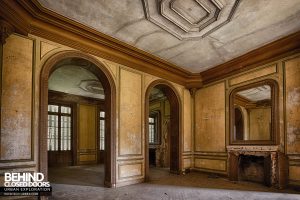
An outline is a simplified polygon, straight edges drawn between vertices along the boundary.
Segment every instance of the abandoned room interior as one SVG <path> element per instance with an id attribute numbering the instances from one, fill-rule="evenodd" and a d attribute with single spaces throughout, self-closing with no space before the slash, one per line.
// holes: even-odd
<path id="1" fill-rule="evenodd" d="M 0 186 L 4 181 L 4 172 L 42 172 L 53 188 L 51 199 L 251 199 L 300 199 L 300 0 L 83 0 L 0 0 L 1 43 L 0 48 L 0 128 Z"/>

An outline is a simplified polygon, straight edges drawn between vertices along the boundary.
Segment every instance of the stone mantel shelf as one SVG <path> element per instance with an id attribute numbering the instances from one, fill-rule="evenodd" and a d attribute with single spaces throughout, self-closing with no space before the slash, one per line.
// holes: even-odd
<path id="1" fill-rule="evenodd" d="M 230 152 L 275 152 L 279 151 L 279 147 L 278 145 L 266 146 L 258 146 L 250 145 L 252 146 L 238 145 L 229 145 L 231 146 L 227 146 L 227 151 Z"/>

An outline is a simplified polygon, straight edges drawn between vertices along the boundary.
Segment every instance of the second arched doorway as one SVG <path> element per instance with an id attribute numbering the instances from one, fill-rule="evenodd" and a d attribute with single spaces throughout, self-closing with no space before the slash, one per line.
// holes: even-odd
<path id="1" fill-rule="evenodd" d="M 180 98 L 174 86 L 166 81 L 162 80 L 156 80 L 149 85 L 146 92 L 145 99 L 145 179 L 148 180 L 149 178 L 149 168 L 150 164 L 155 164 L 162 162 L 162 164 L 158 164 L 163 167 L 167 167 L 171 173 L 180 174 L 181 170 L 181 122 L 180 118 L 181 114 L 181 103 Z M 156 101 L 164 102 L 164 106 L 163 110 L 159 110 L 151 109 L 151 104 Z M 150 146 L 155 146 L 160 150 L 156 150 L 153 152 L 153 148 L 149 149 Z M 156 152 L 158 151 L 162 152 L 162 148 L 165 152 L 161 153 Z M 159 159 L 167 159 L 167 161 L 162 161 Z M 154 153 L 154 159 L 152 155 Z"/>

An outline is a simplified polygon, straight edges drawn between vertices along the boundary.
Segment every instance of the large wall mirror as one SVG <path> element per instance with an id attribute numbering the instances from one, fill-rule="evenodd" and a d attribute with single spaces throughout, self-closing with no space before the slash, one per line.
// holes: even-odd
<path id="1" fill-rule="evenodd" d="M 276 81 L 272 80 L 266 80 L 262 81 L 237 88 L 233 90 L 230 96 L 230 144 L 252 144 L 257 145 L 272 144 L 276 144 L 277 140 L 277 131 L 278 121 L 277 123 L 278 113 L 277 109 L 278 105 L 278 89 Z"/>

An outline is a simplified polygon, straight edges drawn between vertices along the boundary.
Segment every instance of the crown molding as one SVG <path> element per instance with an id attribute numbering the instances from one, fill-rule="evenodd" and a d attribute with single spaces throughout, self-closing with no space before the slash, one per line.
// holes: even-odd
<path id="1" fill-rule="evenodd" d="M 203 84 L 207 84 L 227 77 L 233 75 L 243 72 L 268 63 L 282 58 L 298 52 L 300 51 L 300 31 L 292 34 L 256 49 L 236 58 L 200 73 L 202 77 Z"/>
<path id="2" fill-rule="evenodd" d="M 184 85 L 187 89 L 196 88 L 201 88 L 203 84 L 210 83 L 224 78 L 253 68 L 257 66 L 288 55 L 300 49 L 300 31 L 280 39 L 227 62 L 200 73 L 192 73 L 162 59 L 116 39 L 56 13 L 41 6 L 37 0 L 2 0 L 0 6 L 0 17 L 12 25 L 17 33 L 25 35 L 32 34 L 73 48 L 126 66 L 179 84 Z"/>
<path id="3" fill-rule="evenodd" d="M 0 19 L 0 41 L 2 45 L 5 44 L 6 40 L 9 36 L 10 35 L 14 32 L 15 32 L 14 27 L 10 24 L 4 20 L 2 19 Z"/>
<path id="4" fill-rule="evenodd" d="M 37 0 L 28 1 L 26 0 L 2 0 L 0 7 L 0 16 L 14 26 L 17 32 L 24 35 L 32 34 L 70 47 L 93 55 L 101 57 L 106 59 L 149 74 L 186 86 L 187 85 L 192 85 L 197 87 L 201 87 L 201 79 L 200 74 L 194 74 L 173 64 L 139 49 L 118 40 L 77 22 L 69 19 L 50 10 L 43 8 Z"/>

